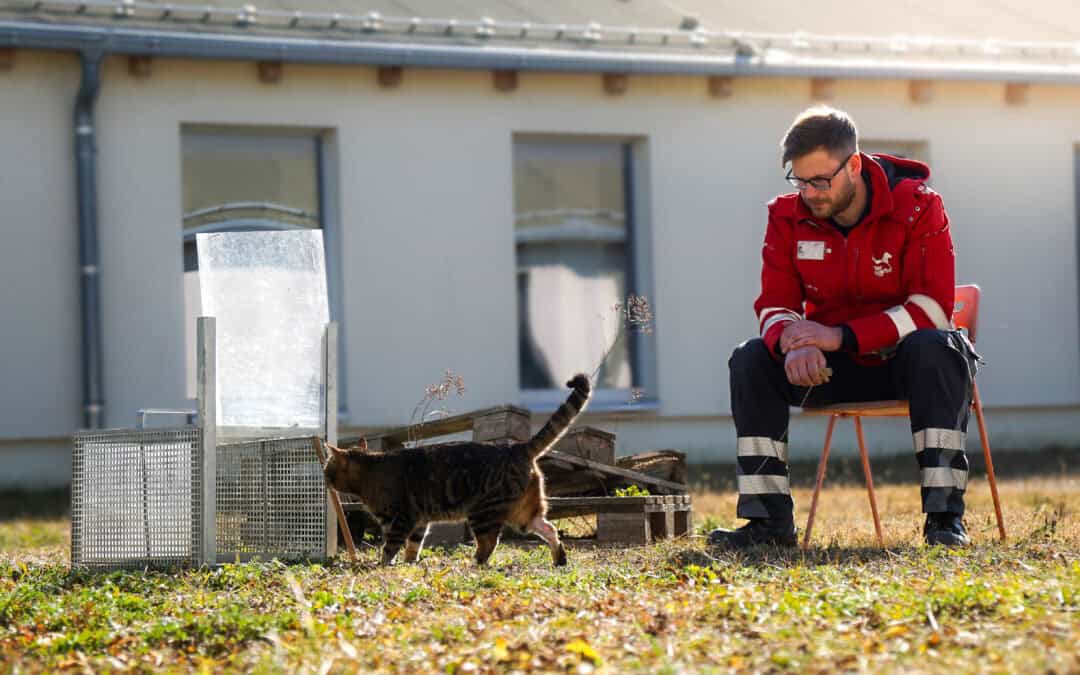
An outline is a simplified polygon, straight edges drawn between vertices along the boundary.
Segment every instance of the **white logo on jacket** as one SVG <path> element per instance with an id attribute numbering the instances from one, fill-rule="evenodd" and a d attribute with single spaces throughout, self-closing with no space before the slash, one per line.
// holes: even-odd
<path id="1" fill-rule="evenodd" d="M 882 277 L 892 272 L 893 268 L 889 262 L 892 257 L 892 253 L 885 252 L 880 259 L 878 258 L 874 258 L 871 254 L 871 259 L 874 266 L 874 274 L 879 277 Z"/>

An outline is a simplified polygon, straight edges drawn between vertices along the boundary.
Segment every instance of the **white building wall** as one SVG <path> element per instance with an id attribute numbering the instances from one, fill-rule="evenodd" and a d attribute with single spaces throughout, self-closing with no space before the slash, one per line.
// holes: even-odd
<path id="1" fill-rule="evenodd" d="M 811 103 L 806 80 L 738 80 L 731 99 L 709 98 L 703 78 L 631 76 L 627 95 L 606 96 L 597 75 L 522 73 L 515 93 L 495 92 L 488 72 L 407 71 L 399 89 L 379 89 L 372 68 L 286 65 L 282 84 L 260 84 L 253 64 L 156 59 L 150 79 L 131 78 L 123 58 L 108 58 L 97 109 L 107 425 L 131 426 L 137 408 L 185 404 L 182 314 L 180 131 L 182 124 L 288 126 L 325 130 L 336 193 L 327 211 L 331 227 L 340 227 L 349 422 L 354 429 L 404 423 L 429 384 L 448 368 L 466 378 L 467 397 L 446 402 L 459 411 L 518 400 L 511 149 L 514 132 L 629 136 L 644 140 L 646 191 L 639 202 L 651 249 L 659 410 L 620 422 L 594 414 L 591 421 L 618 432 L 620 451 L 679 446 L 699 460 L 731 458 L 734 435 L 728 414 L 727 359 L 734 344 L 757 333 L 751 304 L 757 292 L 767 201 L 786 188 L 778 160 L 778 140 L 796 112 Z M 1080 88 L 1033 85 L 1027 105 L 1007 106 L 1001 84 L 938 82 L 930 104 L 910 103 L 905 82 L 837 82 L 835 104 L 852 112 L 865 139 L 926 142 L 935 178 L 953 222 L 960 281 L 978 281 L 985 291 L 979 345 L 989 363 L 979 381 L 994 433 L 994 407 L 1002 407 L 1014 440 L 1080 441 L 1080 363 L 1073 147 L 1080 142 Z M 16 67 L 0 79 L 0 144 L 15 149 L 1 165 L 0 196 L 8 211 L 0 277 L 4 387 L 0 388 L 0 451 L 18 446 L 17 438 L 66 438 L 80 422 L 78 287 L 71 111 L 79 73 L 75 56 L 20 53 Z M 813 452 L 821 438 L 812 425 L 797 424 L 792 433 L 794 452 Z M 903 423 L 893 423 L 876 444 L 883 450 L 907 447 Z"/>
<path id="2" fill-rule="evenodd" d="M 0 223 L 3 238 L 0 247 L 0 438 L 38 439 L 65 435 L 81 422 L 78 238 L 73 224 L 75 211 L 72 115 L 79 70 L 77 59 L 67 54 L 27 55 L 19 54 L 14 71 L 0 75 L 0 203 L 3 207 Z"/>

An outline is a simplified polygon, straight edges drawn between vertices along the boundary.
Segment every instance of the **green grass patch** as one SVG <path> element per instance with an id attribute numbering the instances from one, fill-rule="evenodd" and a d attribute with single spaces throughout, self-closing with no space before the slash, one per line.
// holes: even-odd
<path id="1" fill-rule="evenodd" d="M 419 563 L 382 567 L 369 547 L 358 561 L 337 560 L 324 564 L 249 563 L 171 572 L 71 573 L 66 562 L 66 521 L 9 521 L 0 525 L 0 662 L 35 671 L 72 667 L 96 670 L 200 670 L 234 672 L 498 672 L 521 671 L 631 672 L 907 670 L 932 671 L 1075 671 L 1080 668 L 1080 526 L 1075 521 L 1080 492 L 1072 482 L 1006 486 L 1011 541 L 997 543 L 984 509 L 968 515 L 976 545 L 959 551 L 924 547 L 916 537 L 917 489 L 878 495 L 898 519 L 886 522 L 892 537 L 884 550 L 877 548 L 846 503 L 847 493 L 826 491 L 814 546 L 808 551 L 763 548 L 739 555 L 708 550 L 701 537 L 624 550 L 572 546 L 568 568 L 553 568 L 546 546 L 502 545 L 488 568 L 476 568 L 469 547 L 424 551 Z M 730 523 L 731 513 L 712 505 L 731 496 L 697 496 L 713 522 Z M 865 494 L 853 489 L 850 499 L 864 505 Z"/>

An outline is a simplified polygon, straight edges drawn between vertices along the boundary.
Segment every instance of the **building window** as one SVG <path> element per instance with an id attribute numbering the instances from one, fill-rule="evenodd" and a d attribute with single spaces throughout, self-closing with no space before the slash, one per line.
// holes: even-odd
<path id="1" fill-rule="evenodd" d="M 195 398 L 195 319 L 201 313 L 196 242 L 195 234 L 209 232 L 320 229 L 323 225 L 321 176 L 322 138 L 317 131 L 263 133 L 239 129 L 185 128 L 181 135 L 183 210 L 182 224 L 184 269 L 185 335 L 188 398 Z"/>
<path id="2" fill-rule="evenodd" d="M 640 234 L 634 207 L 639 143 L 631 140 L 519 136 L 514 140 L 514 199 L 519 341 L 519 378 L 529 406 L 543 406 L 546 392 L 561 394 L 566 380 L 576 372 L 593 373 L 616 336 L 619 318 L 612 306 L 625 302 L 629 294 L 646 295 L 639 245 Z M 610 404 L 625 402 L 628 390 L 646 385 L 644 336 L 630 333 L 617 343 L 596 375 L 596 388 L 612 392 Z"/>

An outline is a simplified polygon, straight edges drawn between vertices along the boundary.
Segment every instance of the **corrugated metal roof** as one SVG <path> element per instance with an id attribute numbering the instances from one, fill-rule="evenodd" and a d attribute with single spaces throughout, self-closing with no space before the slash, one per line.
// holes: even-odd
<path id="1" fill-rule="evenodd" d="M 1030 3 L 1001 0 L 895 0 L 870 6 L 835 0 L 816 0 L 811 8 L 784 0 L 733 1 L 729 0 L 453 0 L 265 0 L 255 3 L 192 4 L 154 0 L 0 0 L 0 44 L 48 44 L 49 36 L 39 31 L 32 42 L 19 41 L 20 26 L 91 27 L 120 33 L 129 43 L 140 31 L 158 40 L 164 32 L 260 38 L 264 51 L 268 40 L 281 39 L 283 58 L 289 58 L 289 40 L 302 40 L 309 53 L 303 60 L 316 61 L 311 42 L 323 40 L 341 45 L 391 46 L 405 54 L 409 45 L 444 47 L 485 54 L 476 67 L 491 63 L 505 50 L 507 68 L 541 53 L 531 66 L 545 69 L 555 55 L 568 61 L 560 70 L 571 70 L 575 56 L 600 65 L 582 66 L 583 71 L 615 66 L 629 59 L 631 72 L 725 72 L 743 65 L 744 74 L 805 73 L 808 69 L 841 74 L 850 66 L 862 76 L 925 70 L 930 77 L 939 66 L 956 73 L 971 72 L 987 77 L 1012 77 L 1029 70 L 1046 78 L 1074 80 L 1080 76 L 1080 3 L 1058 0 Z M 423 55 L 417 59 L 401 58 L 403 65 L 439 65 Z M 393 62 L 389 56 L 372 62 Z"/>
<path id="2" fill-rule="evenodd" d="M 1072 0 L 1044 0 L 1033 2 L 1018 0 L 898 0 L 861 4 L 850 0 L 816 0 L 811 4 L 780 0 L 530 0 L 262 0 L 251 2 L 166 2 L 159 0 L 2 0 L 0 8 L 38 14 L 67 15 L 69 20 L 80 20 L 74 9 L 84 16 L 124 14 L 153 16 L 172 6 L 178 16 L 184 7 L 217 10 L 217 23 L 227 30 L 230 18 L 241 14 L 247 5 L 269 19 L 273 13 L 357 17 L 364 17 L 374 11 L 384 17 L 454 20 L 466 23 L 489 18 L 498 23 L 567 24 L 678 30 L 690 18 L 708 31 L 725 31 L 890 37 L 899 35 L 1007 41 L 1051 41 L 1080 42 L 1080 4 Z"/>

